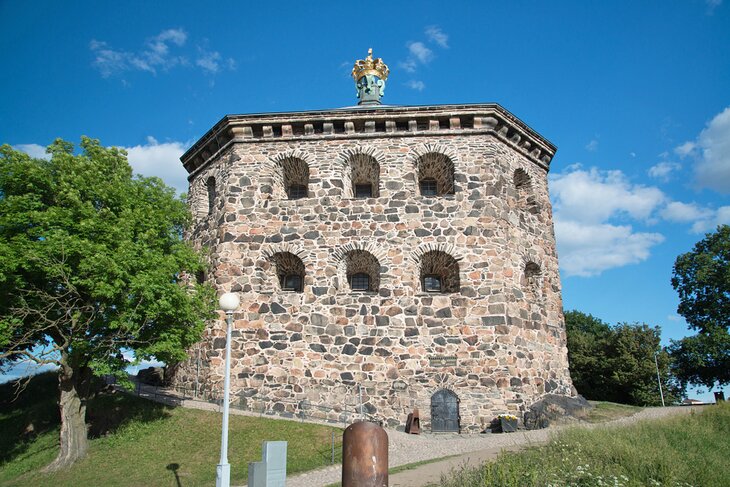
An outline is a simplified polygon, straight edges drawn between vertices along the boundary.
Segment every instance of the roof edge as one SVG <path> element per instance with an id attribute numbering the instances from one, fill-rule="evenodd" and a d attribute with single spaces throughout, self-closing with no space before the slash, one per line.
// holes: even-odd
<path id="1" fill-rule="evenodd" d="M 393 136 L 422 135 L 441 133 L 463 134 L 492 132 L 511 142 L 546 169 L 557 149 L 552 143 L 496 102 L 472 104 L 422 105 L 404 106 L 396 105 L 356 106 L 333 109 L 290 112 L 270 112 L 224 116 L 180 157 L 188 173 L 196 172 L 214 154 L 230 142 L 247 142 L 281 140 L 305 140 L 323 137 L 370 137 L 388 134 Z"/>

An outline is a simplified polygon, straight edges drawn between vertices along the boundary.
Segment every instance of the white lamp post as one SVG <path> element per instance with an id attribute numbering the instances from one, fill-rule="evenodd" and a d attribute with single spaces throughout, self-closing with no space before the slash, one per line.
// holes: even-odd
<path id="1" fill-rule="evenodd" d="M 221 445 L 221 457 L 216 472 L 216 487 L 230 487 L 230 465 L 227 458 L 228 446 L 229 393 L 230 393 L 230 358 L 232 318 L 233 312 L 239 307 L 240 303 L 239 297 L 233 293 L 225 293 L 219 299 L 219 304 L 221 309 L 226 312 L 227 329 L 226 338 L 225 365 L 224 391 L 223 406 L 222 432 Z"/>
<path id="2" fill-rule="evenodd" d="M 659 388 L 661 399 L 662 407 L 665 407 L 665 403 L 663 393 L 660 376 L 657 358 L 659 352 L 658 351 L 654 353 L 655 363 L 657 373 L 657 377 Z"/>

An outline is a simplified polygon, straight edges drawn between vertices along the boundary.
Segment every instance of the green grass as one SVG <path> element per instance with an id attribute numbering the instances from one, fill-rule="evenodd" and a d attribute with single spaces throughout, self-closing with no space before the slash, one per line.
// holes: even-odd
<path id="1" fill-rule="evenodd" d="M 635 414 L 643 409 L 642 407 L 608 402 L 591 401 L 591 403 L 594 407 L 587 413 L 585 420 L 592 423 L 598 423 L 610 421 Z"/>
<path id="2" fill-rule="evenodd" d="M 700 414 L 682 415 L 662 420 L 639 422 L 630 426 L 589 430 L 574 428 L 560 434 L 546 446 L 533 448 L 517 453 L 503 453 L 494 461 L 477 468 L 467 468 L 454 472 L 441 482 L 442 487 L 494 486 L 499 487 L 564 486 L 594 486 L 605 485 L 625 487 L 654 486 L 681 486 L 724 487 L 730 485 L 730 469 L 727 462 L 730 454 L 730 402 L 707 408 Z"/>
<path id="3" fill-rule="evenodd" d="M 0 387 L 0 485 L 15 486 L 157 486 L 184 486 L 213 485 L 220 454 L 221 414 L 167 406 L 119 393 L 99 396 L 90 402 L 87 418 L 90 422 L 90 446 L 89 455 L 66 471 L 50 474 L 40 473 L 41 468 L 51 462 L 58 452 L 58 414 L 56 406 L 56 378 L 49 374 L 34 379 L 26 392 L 17 401 L 11 402 L 13 394 L 9 384 Z M 288 473 L 292 474 L 328 465 L 331 458 L 331 432 L 335 430 L 335 461 L 340 463 L 342 429 L 288 421 L 232 415 L 230 419 L 228 459 L 232 466 L 232 485 L 246 484 L 248 462 L 260 461 L 262 440 L 288 440 Z"/>

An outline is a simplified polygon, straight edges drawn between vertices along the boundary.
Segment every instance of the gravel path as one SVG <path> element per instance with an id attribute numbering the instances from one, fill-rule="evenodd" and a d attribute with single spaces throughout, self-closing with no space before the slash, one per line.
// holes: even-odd
<path id="1" fill-rule="evenodd" d="M 687 414 L 693 411 L 701 410 L 701 407 L 684 407 L 646 408 L 634 415 L 603 423 L 586 423 L 582 422 L 556 426 L 541 430 L 523 431 L 507 434 L 472 434 L 468 435 L 448 434 L 432 434 L 410 435 L 400 431 L 387 429 L 389 441 L 389 468 L 450 456 L 455 456 L 449 459 L 434 462 L 389 476 L 390 487 L 422 487 L 438 482 L 442 473 L 447 473 L 453 468 L 466 464 L 477 464 L 496 457 L 501 450 L 517 450 L 527 446 L 545 444 L 553 434 L 567 427 L 578 426 L 587 428 L 621 426 L 643 420 L 660 418 L 677 414 Z M 287 477 L 287 485 L 291 487 L 321 487 L 339 482 L 341 478 L 341 464 Z M 214 411 L 220 411 L 219 405 L 179 397 L 174 391 L 142 386 L 140 396 L 159 402 L 184 407 Z M 231 414 L 251 416 L 262 416 L 258 413 L 231 409 Z M 321 421 L 307 420 L 311 422 L 333 426 L 333 424 Z M 275 416 L 264 415 L 268 417 L 282 419 Z"/>
<path id="2" fill-rule="evenodd" d="M 588 423 L 576 423 L 572 425 L 563 425 L 540 430 L 524 431 L 508 434 L 487 434 L 477 435 L 433 434 L 409 435 L 399 431 L 387 430 L 389 438 L 389 466 L 392 467 L 454 455 L 458 457 L 428 464 L 389 476 L 390 487 L 420 487 L 439 481 L 441 473 L 447 473 L 450 469 L 466 463 L 477 463 L 493 458 L 503 449 L 516 450 L 526 446 L 544 444 L 557 431 L 576 424 L 588 428 L 607 426 L 619 426 L 633 423 L 640 420 L 660 418 L 676 414 L 685 414 L 697 408 L 687 407 L 667 407 L 665 408 L 647 408 L 634 415 L 605 423 L 592 424 Z M 320 487 L 339 482 L 341 477 L 340 464 L 287 478 L 287 485 L 291 487 Z"/>

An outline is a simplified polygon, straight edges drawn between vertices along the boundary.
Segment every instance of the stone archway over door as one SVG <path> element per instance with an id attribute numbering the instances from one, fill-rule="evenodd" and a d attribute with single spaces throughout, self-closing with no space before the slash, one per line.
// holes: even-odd
<path id="1" fill-rule="evenodd" d="M 432 432 L 460 432 L 459 398 L 455 393 L 447 389 L 441 389 L 434 394 L 431 398 L 431 426 Z"/>

